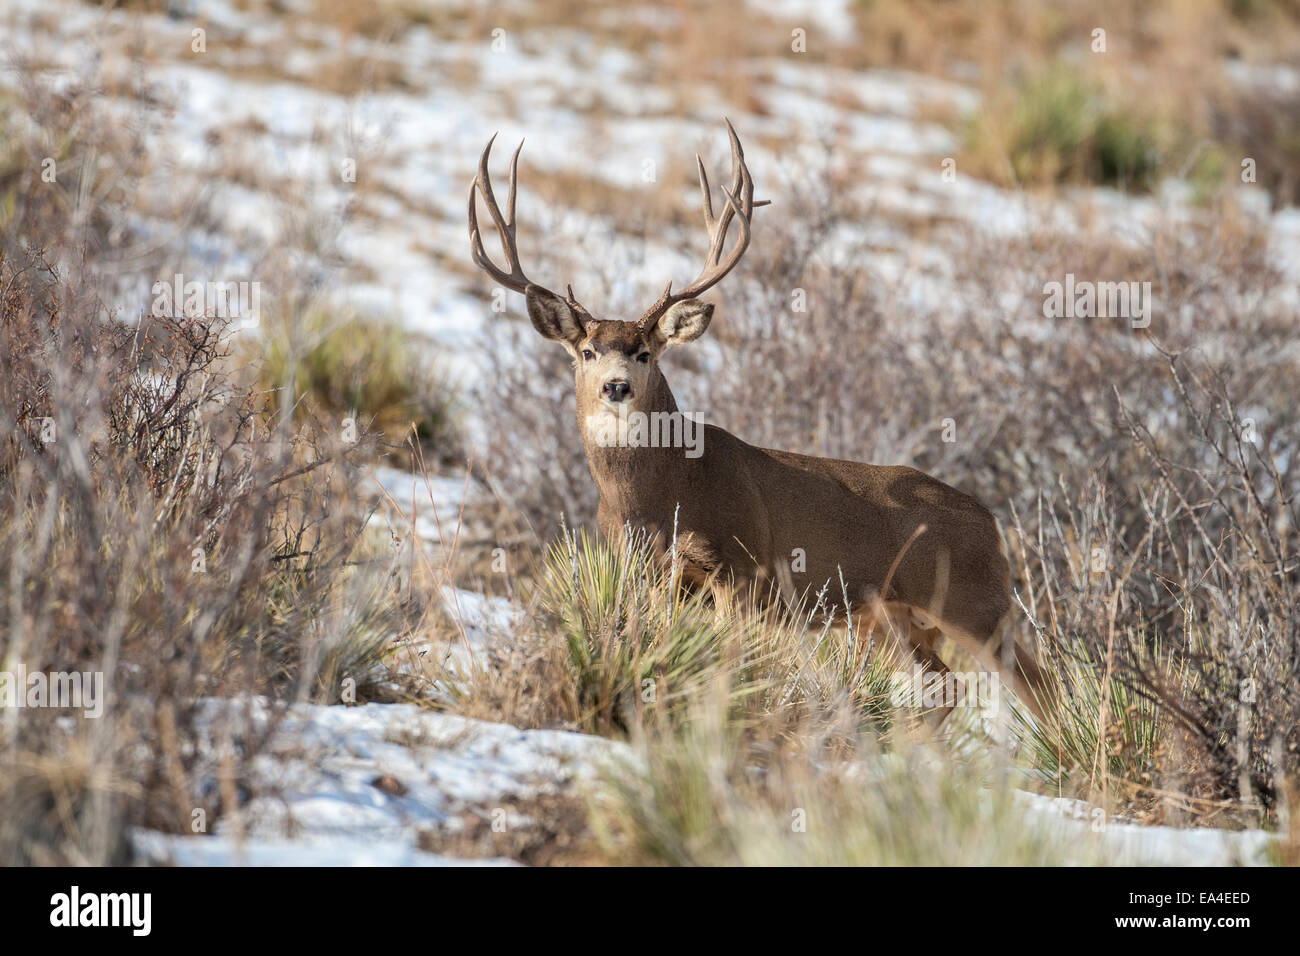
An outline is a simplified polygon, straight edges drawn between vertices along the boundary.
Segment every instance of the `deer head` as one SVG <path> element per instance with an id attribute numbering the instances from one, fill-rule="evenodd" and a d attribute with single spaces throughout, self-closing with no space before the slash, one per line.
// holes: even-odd
<path id="1" fill-rule="evenodd" d="M 703 212 L 709 240 L 704 266 L 696 279 L 677 293 L 670 282 L 660 298 L 635 321 L 596 318 L 576 300 L 569 284 L 563 297 L 530 281 L 521 268 L 517 251 L 515 212 L 518 161 L 522 142 L 511 159 L 508 197 L 504 214 L 495 199 L 487 168 L 494 137 L 483 151 L 468 201 L 472 259 L 500 285 L 524 294 L 531 323 L 543 337 L 560 343 L 573 357 L 579 419 L 590 424 L 593 416 L 615 414 L 621 405 L 626 410 L 650 411 L 672 406 L 672 398 L 659 367 L 659 358 L 668 346 L 694 341 L 707 330 L 714 306 L 696 298 L 721 280 L 735 267 L 749 246 L 752 209 L 768 201 L 753 201 L 753 185 L 735 129 L 726 121 L 732 149 L 731 188 L 723 187 L 726 203 L 718 216 L 714 212 L 708 178 L 701 159 L 697 157 Z M 478 227 L 477 200 L 480 194 L 498 232 L 508 271 L 496 266 L 486 254 Z M 726 248 L 727 232 L 734 219 L 739 225 L 739 238 L 729 252 Z"/>

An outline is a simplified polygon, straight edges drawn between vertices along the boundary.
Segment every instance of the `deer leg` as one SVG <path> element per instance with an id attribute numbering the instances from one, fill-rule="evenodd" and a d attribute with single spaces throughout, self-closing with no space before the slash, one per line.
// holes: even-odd
<path id="1" fill-rule="evenodd" d="M 927 708 L 927 721 L 934 730 L 938 730 L 945 722 L 955 708 L 955 703 L 947 699 L 948 682 L 947 677 L 951 672 L 937 652 L 937 644 L 943 634 L 936 628 L 925 628 L 912 619 L 906 623 L 908 627 L 908 640 L 913 658 L 924 670 L 923 676 L 927 681 L 932 673 L 936 675 L 944 688 L 944 702 L 940 706 Z"/>
<path id="2" fill-rule="evenodd" d="M 944 623 L 939 626 L 943 633 L 969 654 L 983 667 L 997 674 L 1002 682 L 1011 689 L 1030 712 L 1043 724 L 1053 724 L 1052 714 L 1058 709 L 1058 696 L 1052 679 L 1028 651 L 1018 645 L 1011 634 L 1002 627 L 1000 640 L 997 632 L 981 638 L 957 627 Z"/>
<path id="3" fill-rule="evenodd" d="M 910 607 L 903 605 L 886 605 L 882 616 L 886 621 L 886 629 L 893 637 L 900 650 L 907 652 L 900 657 L 907 658 L 921 668 L 922 686 L 938 680 L 945 693 L 942 705 L 923 708 L 927 711 L 925 718 L 932 730 L 938 730 L 950 715 L 955 705 L 947 700 L 948 676 L 951 672 L 937 652 L 937 644 L 943 634 L 926 620 L 919 620 Z M 923 707 L 923 701 L 916 701 L 914 706 Z"/>

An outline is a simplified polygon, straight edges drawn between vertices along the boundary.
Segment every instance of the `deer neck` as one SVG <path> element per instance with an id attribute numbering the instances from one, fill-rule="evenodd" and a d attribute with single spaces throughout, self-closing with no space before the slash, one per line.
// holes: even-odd
<path id="1" fill-rule="evenodd" d="M 671 497 L 675 488 L 699 461 L 688 457 L 682 448 L 652 446 L 636 442 L 633 420 L 641 415 L 647 435 L 654 430 L 655 413 L 678 413 L 678 408 L 673 393 L 661 372 L 657 371 L 645 396 L 627 411 L 627 424 L 618 439 L 611 441 L 609 428 L 617 427 L 618 413 L 598 400 L 578 398 L 578 418 L 589 466 L 605 508 L 621 520 L 657 517 L 655 510 Z M 600 430 L 602 426 L 607 429 L 602 442 Z M 697 426 L 702 440 L 701 424 Z"/>

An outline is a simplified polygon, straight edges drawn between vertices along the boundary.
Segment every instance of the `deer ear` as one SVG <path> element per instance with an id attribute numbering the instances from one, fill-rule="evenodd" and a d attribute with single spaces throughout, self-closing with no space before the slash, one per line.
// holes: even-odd
<path id="1" fill-rule="evenodd" d="M 677 303 L 670 307 L 658 321 L 655 330 L 656 336 L 664 346 L 681 344 L 693 341 L 703 335 L 710 323 L 714 307 L 713 303 L 705 303 L 696 299 L 692 299 Z"/>
<path id="2" fill-rule="evenodd" d="M 545 338 L 560 342 L 571 350 L 585 337 L 586 331 L 577 314 L 563 298 L 541 287 L 533 285 L 526 289 L 526 300 L 529 317 L 536 330 Z"/>

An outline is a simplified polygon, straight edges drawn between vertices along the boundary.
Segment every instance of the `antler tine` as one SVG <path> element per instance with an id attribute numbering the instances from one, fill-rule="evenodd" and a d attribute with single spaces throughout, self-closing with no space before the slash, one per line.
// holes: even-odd
<path id="1" fill-rule="evenodd" d="M 468 215 L 471 243 L 471 259 L 499 284 L 518 292 L 525 292 L 532 283 L 523 272 L 519 260 L 516 239 L 515 213 L 517 194 L 517 168 L 523 142 L 516 148 L 511 161 L 506 210 L 504 215 L 494 195 L 487 163 L 497 134 L 493 134 L 480 157 L 478 169 L 469 194 Z M 493 263 L 485 250 L 477 218 L 477 199 L 480 193 L 496 228 L 509 270 L 505 271 Z"/>
<path id="2" fill-rule="evenodd" d="M 702 206 L 707 229 L 712 233 L 715 222 L 711 198 L 710 185 L 705 167 L 700 156 L 696 153 L 699 183 L 702 195 Z"/>
<path id="3" fill-rule="evenodd" d="M 518 161 L 524 142 L 522 138 L 512 157 L 510 168 L 509 187 L 507 202 L 507 224 L 510 230 L 510 234 L 513 240 L 515 233 L 515 215 L 517 192 L 517 175 Z"/>
<path id="4" fill-rule="evenodd" d="M 740 196 L 743 204 L 742 218 L 747 219 L 752 213 L 752 183 L 744 160 L 743 149 L 736 133 L 729 119 L 724 119 L 727 126 L 732 155 L 731 193 Z M 726 235 L 736 210 L 732 203 L 722 210 L 719 224 L 713 236 L 709 252 L 709 264 L 717 265 L 725 245 Z"/>
<path id="5" fill-rule="evenodd" d="M 474 183 L 482 194 L 489 212 L 502 238 L 503 246 L 508 262 L 512 267 L 517 264 L 507 239 L 513 239 L 513 233 L 510 224 L 503 216 L 496 198 L 488 170 L 488 164 L 495 139 L 498 134 L 494 133 L 481 155 Z"/>
<path id="6" fill-rule="evenodd" d="M 567 301 L 569 305 L 578 315 L 581 322 L 585 325 L 595 321 L 594 317 L 577 301 L 572 289 L 571 284 L 566 284 Z"/>
<path id="7" fill-rule="evenodd" d="M 702 208 L 709 240 L 704 266 L 695 281 L 677 293 L 673 293 L 671 282 L 654 305 L 644 313 L 638 323 L 638 328 L 644 331 L 674 303 L 698 296 L 725 277 L 736 265 L 747 249 L 751 236 L 750 223 L 753 209 L 769 201 L 753 201 L 753 181 L 744 160 L 743 148 L 731 122 L 726 120 L 732 154 L 732 169 L 731 188 L 721 187 L 727 201 L 723 209 L 715 217 L 707 173 L 700 157 L 696 156 L 702 199 Z M 723 257 L 728 232 L 733 219 L 739 217 L 740 236 L 729 254 Z"/>
<path id="8" fill-rule="evenodd" d="M 670 281 L 658 300 L 648 309 L 643 314 L 637 323 L 637 330 L 644 332 L 676 299 L 672 294 L 672 282 Z"/>

